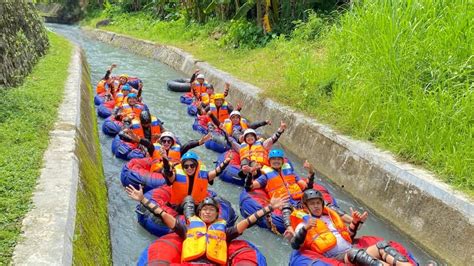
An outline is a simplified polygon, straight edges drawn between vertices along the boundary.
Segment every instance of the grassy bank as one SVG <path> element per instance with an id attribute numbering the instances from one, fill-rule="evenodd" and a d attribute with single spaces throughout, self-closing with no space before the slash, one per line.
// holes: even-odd
<path id="1" fill-rule="evenodd" d="M 112 17 L 113 23 L 104 29 L 179 47 L 231 74 L 264 89 L 266 95 L 331 125 L 340 132 L 362 139 L 372 141 L 378 146 L 391 151 L 403 160 L 423 166 L 435 172 L 445 182 L 474 196 L 474 115 L 473 58 L 474 28 L 471 22 L 474 17 L 474 12 L 468 1 L 416 1 L 407 2 L 381 1 L 366 1 L 337 16 L 331 21 L 321 19 L 317 14 L 309 16 L 309 21 L 297 27 L 290 36 L 274 38 L 264 45 L 248 45 L 235 41 L 251 39 L 252 30 L 245 23 L 212 21 L 204 25 L 186 24 L 184 20 L 170 21 L 158 21 L 145 13 L 116 13 L 110 12 L 94 13 L 83 24 L 94 26 L 96 22 L 107 17 Z"/>
<path id="2" fill-rule="evenodd" d="M 48 33 L 50 44 L 49 51 L 37 64 L 21 86 L 3 90 L 0 99 L 0 144 L 2 148 L 0 154 L 0 264 L 4 265 L 9 263 L 15 245 L 20 232 L 22 219 L 31 207 L 31 196 L 33 191 L 43 163 L 42 158 L 44 152 L 48 145 L 49 135 L 57 116 L 57 111 L 62 99 L 72 47 L 67 40 L 52 33 Z"/>
<path id="3" fill-rule="evenodd" d="M 111 265 L 111 247 L 110 243 L 107 206 L 107 191 L 103 171 L 101 154 L 97 126 L 97 121 L 93 104 L 93 93 L 90 81 L 90 73 L 88 67 L 83 66 L 82 78 L 84 83 L 81 88 L 81 125 L 77 142 L 76 154 L 79 160 L 79 165 L 80 181 L 77 194 L 77 211 L 74 241 L 73 259 L 74 265 Z"/>

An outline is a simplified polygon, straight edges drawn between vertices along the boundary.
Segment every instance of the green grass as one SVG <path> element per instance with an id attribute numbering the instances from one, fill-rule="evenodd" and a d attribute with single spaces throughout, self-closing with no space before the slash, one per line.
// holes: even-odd
<path id="1" fill-rule="evenodd" d="M 97 120 L 93 103 L 93 94 L 90 79 L 89 69 L 83 67 L 83 81 L 85 82 L 81 88 L 81 125 L 77 142 L 76 153 L 80 163 L 79 168 L 80 180 L 77 195 L 77 208 L 76 223 L 73 247 L 73 265 L 111 265 L 111 247 L 109 234 L 107 190 L 102 166 L 102 162 L 97 125 Z"/>
<path id="2" fill-rule="evenodd" d="M 71 56 L 72 46 L 67 40 L 52 33 L 48 33 L 51 45 L 47 54 L 41 59 L 21 86 L 2 90 L 2 95 L 0 99 L 0 142 L 0 192 L 0 266 L 10 263 L 13 250 L 20 232 L 22 219 L 31 207 L 31 196 L 33 191 L 43 163 L 42 158 L 44 152 L 48 145 L 49 135 L 57 116 L 57 110 L 61 102 L 66 79 L 68 75 L 67 71 Z"/>
<path id="3" fill-rule="evenodd" d="M 422 166 L 436 173 L 441 180 L 474 197 L 474 90 L 473 79 L 474 9 L 471 2 L 466 0 L 445 1 L 441 0 L 388 1 L 376 0 L 361 2 L 329 23 L 321 23 L 317 18 L 303 25 L 290 36 L 274 39 L 264 47 L 253 49 L 233 49 L 223 46 L 219 36 L 227 31 L 230 22 L 218 23 L 214 21 L 205 25 L 185 24 L 183 20 L 171 22 L 157 21 L 145 13 L 124 13 L 113 17 L 113 23 L 104 29 L 179 47 L 231 74 L 264 89 L 264 95 L 286 104 L 331 126 L 340 132 L 357 138 L 371 141 L 378 146 L 391 151 L 402 160 Z M 96 22 L 106 17 L 105 13 L 96 13 L 83 21 L 84 25 L 94 26 Z"/>

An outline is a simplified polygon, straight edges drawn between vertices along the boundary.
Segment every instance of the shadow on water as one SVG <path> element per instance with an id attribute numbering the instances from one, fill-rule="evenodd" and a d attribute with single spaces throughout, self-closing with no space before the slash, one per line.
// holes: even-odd
<path id="1" fill-rule="evenodd" d="M 164 126 L 177 134 L 182 142 L 200 138 L 200 134 L 190 129 L 194 119 L 187 115 L 185 106 L 179 103 L 179 94 L 166 91 L 166 80 L 185 77 L 183 73 L 178 72 L 157 61 L 143 57 L 85 37 L 78 27 L 65 25 L 47 24 L 49 28 L 78 44 L 85 50 L 91 70 L 91 79 L 94 84 L 105 74 L 105 70 L 113 63 L 118 63 L 118 68 L 114 70 L 114 74 L 126 73 L 132 76 L 139 76 L 144 82 L 144 98 L 152 113 L 165 122 Z M 135 265 L 141 253 L 155 238 L 144 230 L 136 221 L 135 208 L 135 203 L 128 199 L 120 183 L 120 171 L 124 161 L 114 157 L 111 152 L 111 145 L 112 139 L 99 132 L 109 200 L 109 218 L 114 265 Z M 268 265 L 288 265 L 291 248 L 286 241 L 268 231 L 255 226 L 244 233 L 244 238 L 253 242 L 263 253 L 266 257 Z M 400 242 L 405 245 L 420 262 L 424 262 L 430 259 L 429 255 L 396 230 L 384 222 L 371 212 L 369 218 L 358 235 L 375 235 Z M 239 195 L 242 188 L 218 180 L 212 188 L 231 202 L 235 210 L 239 213 Z M 362 206 L 349 197 L 344 191 L 323 177 L 318 178 L 337 199 L 340 206 L 347 211 L 352 206 Z M 195 151 L 199 154 L 206 165 L 211 168 L 218 154 L 199 146 Z M 298 170 L 302 169 L 302 160 L 293 155 L 289 155 Z M 98 125 L 100 130 L 103 119 L 98 119 Z"/>

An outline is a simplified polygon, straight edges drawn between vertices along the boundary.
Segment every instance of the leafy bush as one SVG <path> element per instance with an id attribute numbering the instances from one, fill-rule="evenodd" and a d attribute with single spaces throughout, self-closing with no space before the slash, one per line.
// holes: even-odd
<path id="1" fill-rule="evenodd" d="M 223 37 L 221 40 L 221 45 L 228 47 L 235 48 L 250 48 L 250 49 L 263 46 L 273 37 L 269 35 L 265 35 L 262 29 L 258 27 L 254 24 L 246 20 L 242 19 L 240 20 L 232 20 Z"/>
<path id="2" fill-rule="evenodd" d="M 324 21 L 318 14 L 313 11 L 308 11 L 308 17 L 307 21 L 298 20 L 293 22 L 295 27 L 291 35 L 294 38 L 310 41 L 316 40 L 320 35 L 325 27 L 326 26 Z"/>

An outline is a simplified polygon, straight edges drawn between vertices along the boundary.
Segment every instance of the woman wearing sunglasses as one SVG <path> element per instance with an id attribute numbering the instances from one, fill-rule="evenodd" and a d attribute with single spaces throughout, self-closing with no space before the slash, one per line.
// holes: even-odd
<path id="1" fill-rule="evenodd" d="M 170 204 L 173 208 L 177 208 L 183 201 L 186 196 L 191 195 L 197 205 L 205 199 L 208 194 L 207 188 L 209 183 L 212 185 L 213 180 L 227 167 L 232 158 L 228 158 L 224 161 L 212 171 L 207 171 L 206 167 L 199 159 L 198 155 L 191 151 L 189 151 L 181 157 L 181 162 L 173 167 L 172 167 L 166 154 L 162 152 L 163 164 L 163 174 L 165 177 L 167 185 L 171 186 L 171 197 Z"/>
<path id="2" fill-rule="evenodd" d="M 150 171 L 155 172 L 162 172 L 163 164 L 162 153 L 166 154 L 166 157 L 170 163 L 174 165 L 179 164 L 181 159 L 181 155 L 196 147 L 203 145 L 206 142 L 212 138 L 211 134 L 208 134 L 202 137 L 198 140 L 191 140 L 183 145 L 179 145 L 174 134 L 170 131 L 166 131 L 161 134 L 156 142 L 152 142 L 145 138 L 140 138 L 136 135 L 131 136 L 133 142 L 138 143 L 146 147 L 149 155 L 153 158 L 152 165 Z"/>

